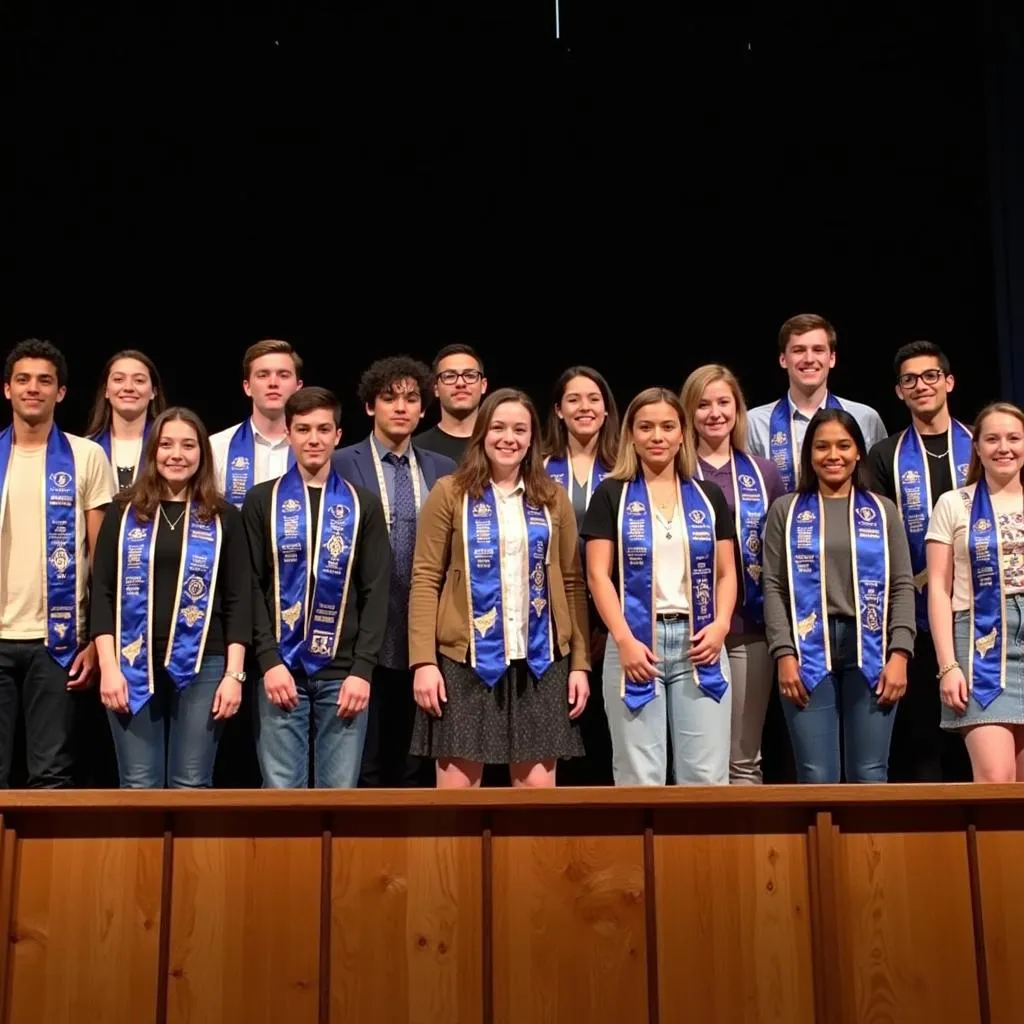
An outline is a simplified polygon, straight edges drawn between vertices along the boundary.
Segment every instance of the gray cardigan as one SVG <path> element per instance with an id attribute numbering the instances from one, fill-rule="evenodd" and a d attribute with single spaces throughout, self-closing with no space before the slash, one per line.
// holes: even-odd
<path id="1" fill-rule="evenodd" d="M 791 618 L 789 569 L 786 558 L 786 517 L 797 494 L 790 493 L 775 501 L 768 513 L 765 530 L 763 562 L 763 587 L 766 634 L 770 652 L 774 659 L 796 654 Z M 909 548 L 902 521 L 895 504 L 886 497 L 876 495 L 884 507 L 886 515 L 890 574 L 888 636 L 887 652 L 898 650 L 913 654 L 916 631 L 915 597 Z M 828 614 L 853 617 L 856 613 L 854 595 L 848 499 L 824 499 L 825 516 L 826 610 Z"/>

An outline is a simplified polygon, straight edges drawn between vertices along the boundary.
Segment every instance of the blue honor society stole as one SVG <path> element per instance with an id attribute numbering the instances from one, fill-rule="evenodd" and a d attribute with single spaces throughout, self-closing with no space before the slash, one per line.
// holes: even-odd
<path id="1" fill-rule="evenodd" d="M 971 694 L 980 707 L 987 708 L 1005 688 L 1007 640 L 1006 629 L 1006 597 L 1002 577 L 1002 537 L 986 482 L 983 475 L 977 484 L 971 507 L 967 540 L 971 574 L 970 645 L 967 679 Z"/>
<path id="2" fill-rule="evenodd" d="M 238 428 L 230 439 L 225 473 L 224 492 L 226 500 L 240 509 L 248 492 L 255 485 L 255 440 L 251 423 L 251 418 L 247 418 Z M 294 453 L 289 450 L 288 461 L 289 470 L 295 465 Z"/>
<path id="3" fill-rule="evenodd" d="M 510 662 L 505 635 L 506 615 L 511 587 L 520 586 L 520 580 L 506 580 L 502 565 L 502 555 L 506 538 L 502 536 L 496 498 L 492 484 L 488 484 L 478 499 L 464 494 L 462 503 L 465 567 L 470 615 L 469 657 L 472 668 L 487 687 L 493 688 L 508 669 Z M 528 588 L 527 601 L 527 666 L 538 681 L 554 661 L 554 643 L 547 569 L 550 556 L 551 523 L 549 509 L 530 504 L 524 492 L 522 497 L 523 535 L 526 539 Z"/>
<path id="4" fill-rule="evenodd" d="M 54 425 L 51 429 L 46 443 L 44 484 L 40 494 L 45 528 L 44 609 L 46 627 L 45 645 L 49 653 L 60 666 L 68 670 L 78 650 L 79 615 L 77 580 L 77 494 L 76 471 L 73 451 L 67 437 Z M 6 511 L 8 502 L 8 472 L 14 445 L 13 428 L 9 426 L 0 433 L 0 524 Z"/>
<path id="5" fill-rule="evenodd" d="M 742 593 L 744 606 L 751 618 L 758 624 L 763 624 L 763 593 L 761 585 L 763 532 L 768 510 L 767 490 L 761 472 L 755 461 L 745 453 L 734 449 L 730 462 L 734 499 L 736 534 L 743 568 Z M 703 480 L 703 475 L 698 458 L 696 475 Z"/>
<path id="6" fill-rule="evenodd" d="M 656 652 L 656 570 L 658 546 L 667 542 L 656 538 L 651 511 L 652 506 L 646 481 L 641 472 L 623 488 L 619 509 L 618 573 L 621 608 L 632 635 Z M 684 565 L 688 577 L 691 635 L 695 635 L 714 620 L 716 600 L 716 547 L 714 510 L 703 490 L 691 481 L 679 481 L 684 530 L 678 541 L 684 545 Z M 714 664 L 695 667 L 696 683 L 704 693 L 719 702 L 729 688 L 718 659 Z M 629 680 L 624 674 L 621 683 L 621 696 L 630 711 L 637 711 L 656 697 L 655 682 Z"/>
<path id="7" fill-rule="evenodd" d="M 155 542 L 160 525 L 159 511 L 152 520 L 141 521 L 129 503 L 123 513 L 119 532 L 115 638 L 119 666 L 128 685 L 129 707 L 132 714 L 137 714 L 154 693 L 154 676 L 152 631 Z M 193 501 L 185 508 L 183 538 L 175 601 L 164 667 L 178 689 L 182 689 L 198 675 L 208 634 L 222 543 L 222 526 L 219 515 L 207 523 L 200 519 Z"/>
<path id="8" fill-rule="evenodd" d="M 894 456 L 893 467 L 897 503 L 908 539 L 914 576 L 916 621 L 919 630 L 928 631 L 927 597 L 926 534 L 934 504 L 924 444 L 916 429 L 911 426 L 901 434 Z M 954 488 L 962 488 L 966 480 L 972 448 L 971 431 L 959 421 L 951 420 L 947 433 L 947 457 Z"/>
<path id="9" fill-rule="evenodd" d="M 771 414 L 769 426 L 769 454 L 771 459 L 777 466 L 786 491 L 791 492 L 795 490 L 798 482 L 800 454 L 796 441 L 796 433 L 793 422 L 794 411 L 788 392 L 777 404 Z M 843 409 L 842 404 L 829 391 L 826 396 L 825 408 L 834 409 Z"/>
<path id="10" fill-rule="evenodd" d="M 810 693 L 833 668 L 828 624 L 824 552 L 824 500 L 817 491 L 798 495 L 789 509 L 786 526 L 786 549 L 790 588 L 790 613 L 801 678 Z M 854 490 L 848 501 L 857 634 L 857 664 L 867 685 L 872 688 L 877 685 L 884 667 L 889 605 L 889 557 L 884 506 L 868 491 Z"/>
<path id="11" fill-rule="evenodd" d="M 271 535 L 275 573 L 275 621 L 280 656 L 289 669 L 312 676 L 332 662 L 337 652 L 349 591 L 355 546 L 358 538 L 360 506 L 355 489 L 332 470 L 323 488 L 317 521 L 312 521 L 308 490 L 295 464 L 274 485 L 271 500 Z M 310 588 L 310 573 L 315 580 Z"/>
<path id="12" fill-rule="evenodd" d="M 570 476 L 572 472 L 570 459 L 568 453 L 549 456 L 544 463 L 545 468 L 551 479 L 567 490 L 571 495 L 571 485 Z M 593 493 L 610 471 L 595 457 L 587 483 L 585 504 L 588 508 Z"/>

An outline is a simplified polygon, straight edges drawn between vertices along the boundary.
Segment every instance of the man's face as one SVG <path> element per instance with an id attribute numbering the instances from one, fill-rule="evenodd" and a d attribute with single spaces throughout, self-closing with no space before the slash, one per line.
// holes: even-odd
<path id="1" fill-rule="evenodd" d="M 937 357 L 930 355 L 923 355 L 905 360 L 901 365 L 896 387 L 896 394 L 907 406 L 913 415 L 924 417 L 935 414 L 947 404 L 947 396 L 953 390 L 954 382 L 952 375 L 944 373 Z"/>
<path id="2" fill-rule="evenodd" d="M 329 460 L 341 437 L 341 431 L 335 422 L 333 409 L 317 409 L 310 412 L 294 416 L 287 432 L 289 445 L 298 463 L 310 474 L 316 474 Z"/>
<path id="3" fill-rule="evenodd" d="M 251 398 L 256 409 L 262 414 L 275 418 L 283 414 L 284 406 L 290 396 L 302 387 L 302 381 L 297 378 L 293 357 L 286 353 L 272 353 L 255 359 L 251 364 L 249 379 L 243 382 L 243 388 L 247 396 Z"/>
<path id="4" fill-rule="evenodd" d="M 58 384 L 57 368 L 49 359 L 31 358 L 21 358 L 14 364 L 9 382 L 4 387 L 5 395 L 11 402 L 15 414 L 26 423 L 33 426 L 43 423 L 52 418 L 56 404 L 63 400 L 67 389 Z"/>
<path id="5" fill-rule="evenodd" d="M 827 382 L 829 371 L 835 364 L 835 352 L 830 349 L 828 334 L 823 328 L 816 328 L 803 334 L 793 335 L 788 339 L 785 350 L 779 357 L 780 365 L 786 370 L 791 385 L 799 390 L 811 392 Z"/>
<path id="6" fill-rule="evenodd" d="M 388 389 L 377 395 L 372 404 L 367 403 L 366 412 L 373 420 L 376 428 L 388 437 L 399 441 L 411 435 L 418 425 L 424 414 L 422 397 L 417 382 L 409 377 L 392 383 Z"/>
<path id="7" fill-rule="evenodd" d="M 438 364 L 435 379 L 435 394 L 444 410 L 460 418 L 467 416 L 478 408 L 487 389 L 487 380 L 483 375 L 476 360 L 470 355 L 458 353 L 444 357 Z"/>

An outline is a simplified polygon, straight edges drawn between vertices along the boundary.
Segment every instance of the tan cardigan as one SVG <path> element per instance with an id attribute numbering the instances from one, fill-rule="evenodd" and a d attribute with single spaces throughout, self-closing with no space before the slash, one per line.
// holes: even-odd
<path id="1" fill-rule="evenodd" d="M 470 616 L 465 570 L 465 553 L 461 496 L 456 498 L 450 475 L 439 479 L 421 508 L 412 573 L 409 607 L 409 665 L 436 664 L 438 652 L 458 662 L 466 662 L 470 637 Z M 575 514 L 566 491 L 558 486 L 556 500 L 550 508 L 551 528 L 549 547 L 548 585 L 555 643 L 561 656 L 569 655 L 571 670 L 589 670 L 589 632 L 586 587 L 581 565 Z"/>

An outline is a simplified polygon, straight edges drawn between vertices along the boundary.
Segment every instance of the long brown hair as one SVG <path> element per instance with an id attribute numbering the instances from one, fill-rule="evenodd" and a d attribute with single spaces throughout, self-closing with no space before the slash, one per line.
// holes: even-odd
<path id="1" fill-rule="evenodd" d="M 589 366 L 577 365 L 568 368 L 559 377 L 554 387 L 552 402 L 548 415 L 543 451 L 545 456 L 564 456 L 568 449 L 568 427 L 557 411 L 561 404 L 568 384 L 576 377 L 582 377 L 593 382 L 601 393 L 606 412 L 606 418 L 599 431 L 596 452 L 597 460 L 608 469 L 614 466 L 617 455 L 619 432 L 618 410 L 609 385 L 601 373 Z"/>
<path id="2" fill-rule="evenodd" d="M 535 407 L 528 395 L 515 388 L 502 388 L 487 397 L 480 407 L 468 445 L 453 478 L 455 489 L 458 494 L 467 494 L 474 499 L 480 497 L 492 476 L 492 470 L 485 451 L 485 439 L 496 410 L 502 403 L 520 403 L 528 412 L 531 424 L 531 440 L 525 456 L 520 465 L 520 472 L 527 498 L 534 506 L 550 506 L 556 498 L 557 486 L 548 475 L 543 464 L 540 421 Z"/>
<path id="3" fill-rule="evenodd" d="M 110 428 L 112 417 L 111 405 L 105 394 L 112 369 L 116 362 L 123 359 L 131 359 L 142 363 L 148 371 L 154 392 L 146 413 L 147 420 L 154 420 L 166 409 L 166 401 L 159 372 L 154 362 L 145 354 L 139 350 L 125 349 L 114 354 L 107 362 L 102 372 L 96 393 L 85 436 L 95 437 Z"/>
<path id="4" fill-rule="evenodd" d="M 991 403 L 982 409 L 975 420 L 972 430 L 972 449 L 966 484 L 975 484 L 982 478 L 984 471 L 978 452 L 978 445 L 982 432 L 984 421 L 992 414 L 1003 414 L 1016 418 L 1024 426 L 1024 410 L 1009 402 L 999 401 Z M 1024 468 L 1022 468 L 1021 479 L 1024 483 Z"/>
<path id="5" fill-rule="evenodd" d="M 207 430 L 197 414 L 185 407 L 171 407 L 159 415 L 153 424 L 146 442 L 136 480 L 118 499 L 124 505 L 130 504 L 141 521 L 148 521 L 156 516 L 163 496 L 164 482 L 157 469 L 156 456 L 164 426 L 169 422 L 180 421 L 192 427 L 199 441 L 200 460 L 196 471 L 189 483 L 188 498 L 198 504 L 198 518 L 208 522 L 226 507 L 226 503 L 220 496 L 216 482 L 213 457 Z"/>
<path id="6" fill-rule="evenodd" d="M 632 439 L 633 428 L 638 414 L 643 407 L 659 403 L 667 404 L 677 413 L 683 435 L 675 461 L 676 474 L 683 480 L 689 480 L 694 476 L 696 469 L 694 457 L 684 442 L 688 427 L 685 413 L 679 398 L 674 392 L 662 387 L 651 387 L 638 394 L 629 404 L 622 425 L 617 460 L 610 474 L 611 478 L 628 481 L 635 478 L 642 467 Z"/>

